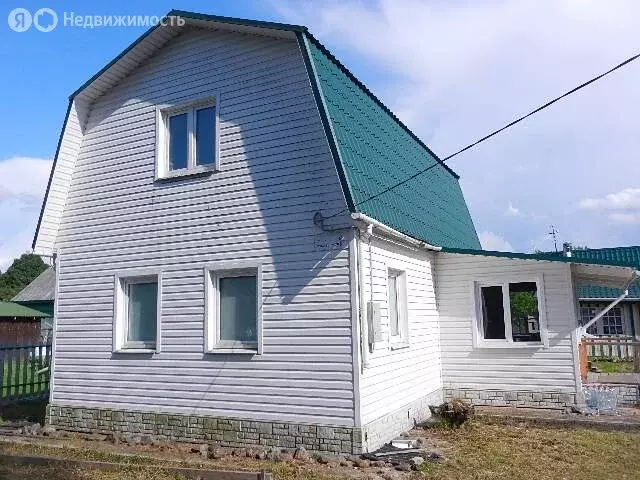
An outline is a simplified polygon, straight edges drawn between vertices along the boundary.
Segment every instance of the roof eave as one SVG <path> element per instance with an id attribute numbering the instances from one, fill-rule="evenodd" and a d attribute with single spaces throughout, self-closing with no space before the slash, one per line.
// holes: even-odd
<path id="1" fill-rule="evenodd" d="M 588 265 L 602 266 L 621 267 L 630 269 L 636 271 L 635 265 L 631 263 L 605 260 L 600 260 L 596 261 L 571 257 L 555 256 L 544 254 L 531 254 L 515 252 L 505 252 L 485 250 L 480 249 L 478 250 L 443 247 L 441 252 L 445 253 L 462 254 L 503 258 L 551 262 Z"/>

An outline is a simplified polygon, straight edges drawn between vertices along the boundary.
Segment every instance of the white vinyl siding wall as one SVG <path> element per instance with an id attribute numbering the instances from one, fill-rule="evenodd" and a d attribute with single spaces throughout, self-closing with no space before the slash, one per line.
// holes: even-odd
<path id="1" fill-rule="evenodd" d="M 361 279 L 361 285 L 364 290 L 365 305 L 371 298 L 371 283 L 373 283 L 373 300 L 381 305 L 381 330 L 384 341 L 376 343 L 374 352 L 369 354 L 369 364 L 360 377 L 361 420 L 364 425 L 391 413 L 414 401 L 426 396 L 442 387 L 439 345 L 438 315 L 432 278 L 432 263 L 433 255 L 423 251 L 415 251 L 384 240 L 373 238 L 371 248 L 371 262 L 369 262 L 369 248 L 366 242 L 362 244 L 363 251 L 362 256 L 365 277 Z M 405 271 L 407 300 L 408 332 L 408 346 L 391 350 L 389 325 L 387 279 L 389 268 Z M 368 269 L 371 264 L 374 270 Z"/>
<path id="2" fill-rule="evenodd" d="M 346 206 L 298 46 L 294 40 L 195 29 L 182 35 L 93 104 L 58 236 L 61 259 L 53 401 L 57 405 L 115 408 L 341 425 L 354 425 L 354 409 L 348 233 L 342 249 L 326 252 L 313 245 L 318 231 L 312 217 L 316 211 L 336 212 Z M 264 355 L 204 354 L 204 268 L 220 261 L 262 261 L 263 268 Z M 219 95 L 221 171 L 208 176 L 154 182 L 156 105 L 194 100 L 214 92 Z M 112 354 L 113 276 L 144 267 L 162 270 L 162 352 L 155 355 Z"/>
<path id="3" fill-rule="evenodd" d="M 64 208 L 82 139 L 82 132 L 79 119 L 79 108 L 78 101 L 72 101 L 60 143 L 55 169 L 50 185 L 46 204 L 43 209 L 42 217 L 34 252 L 43 255 L 51 255 L 54 251 L 60 223 Z"/>
<path id="4" fill-rule="evenodd" d="M 519 391 L 576 393 L 576 382 L 573 345 L 571 335 L 575 330 L 577 322 L 573 300 L 570 265 L 562 263 L 507 259 L 475 255 L 441 254 L 437 258 L 437 269 L 436 288 L 440 317 L 443 381 L 445 388 L 484 390 L 506 390 Z M 472 293 L 471 282 L 499 278 L 533 278 L 542 275 L 543 279 L 549 348 L 537 347 L 516 348 L 510 347 L 490 349 L 473 347 L 472 328 Z"/>

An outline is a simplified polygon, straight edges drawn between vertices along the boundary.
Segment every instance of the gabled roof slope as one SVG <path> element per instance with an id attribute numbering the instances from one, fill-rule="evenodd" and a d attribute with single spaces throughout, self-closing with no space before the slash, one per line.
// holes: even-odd
<path id="1" fill-rule="evenodd" d="M 15 302 L 53 301 L 55 298 L 55 270 L 50 267 L 43 272 L 15 296 L 11 301 Z"/>
<path id="2" fill-rule="evenodd" d="M 143 62 L 155 54 L 186 28 L 226 29 L 251 34 L 267 35 L 298 40 L 349 210 L 362 212 L 408 235 L 435 245 L 457 248 L 479 249 L 480 244 L 455 173 L 446 166 L 359 81 L 302 26 L 256 21 L 174 10 L 167 14 L 186 19 L 184 27 L 160 23 L 145 33 L 72 94 L 55 157 L 33 244 L 34 250 L 42 254 L 51 254 L 54 249 L 58 226 L 69 189 L 70 175 L 74 168 L 83 134 L 82 128 L 92 102 L 116 85 Z M 427 173 L 372 200 L 367 199 L 431 165 L 438 165 Z"/>
<path id="3" fill-rule="evenodd" d="M 640 270 L 640 246 L 630 246 L 628 247 L 621 247 L 594 249 L 574 249 L 572 252 L 572 258 L 583 260 L 628 262 L 634 265 Z M 618 289 L 594 286 L 578 286 L 578 296 L 582 299 L 610 299 L 618 297 L 622 292 Z M 640 280 L 629 287 L 629 296 L 626 298 L 640 299 Z"/>
<path id="4" fill-rule="evenodd" d="M 441 162 L 433 153 L 314 38 L 306 33 L 308 39 L 306 43 L 329 120 L 346 179 L 353 210 L 364 213 L 408 235 L 439 246 L 478 249 L 480 244 L 459 184 L 457 175 Z M 372 196 L 430 166 L 440 163 L 428 172 L 374 199 L 366 201 Z"/>
<path id="5" fill-rule="evenodd" d="M 0 318 L 42 318 L 48 316 L 41 312 L 19 304 L 11 302 L 0 301 Z"/>

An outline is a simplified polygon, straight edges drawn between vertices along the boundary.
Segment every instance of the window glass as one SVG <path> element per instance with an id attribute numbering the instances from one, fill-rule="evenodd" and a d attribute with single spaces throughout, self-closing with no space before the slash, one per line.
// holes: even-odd
<path id="1" fill-rule="evenodd" d="M 389 293 L 389 312 L 390 332 L 391 336 L 400 336 L 399 324 L 398 303 L 398 275 L 390 272 L 388 277 Z"/>
<path id="2" fill-rule="evenodd" d="M 127 342 L 143 342 L 148 343 L 155 342 L 156 338 L 157 312 L 157 283 L 132 283 L 128 285 L 128 297 Z"/>
<path id="3" fill-rule="evenodd" d="M 215 106 L 196 110 L 196 165 L 210 165 L 214 163 L 215 126 Z"/>
<path id="4" fill-rule="evenodd" d="M 597 312 L 596 308 L 592 306 L 584 306 L 580 308 L 580 324 L 585 325 L 596 316 Z M 597 323 L 601 322 L 597 322 L 592 325 L 587 329 L 587 333 L 593 335 L 597 335 Z"/>
<path id="5" fill-rule="evenodd" d="M 236 277 L 223 277 L 219 279 L 220 315 L 220 341 L 235 341 L 249 343 L 257 343 L 256 276 L 240 276 Z"/>
<path id="6" fill-rule="evenodd" d="M 178 114 L 168 117 L 169 141 L 169 170 L 186 169 L 188 164 L 188 113 Z"/>
<path id="7" fill-rule="evenodd" d="M 488 286 L 486 287 L 481 287 L 483 327 L 483 339 L 506 339 L 505 332 L 504 314 L 502 286 Z"/>
<path id="8" fill-rule="evenodd" d="M 541 339 L 539 325 L 539 317 L 537 293 L 537 286 L 535 282 L 509 283 L 509 293 L 511 316 L 512 337 L 514 342 L 539 342 Z"/>
<path id="9" fill-rule="evenodd" d="M 619 307 L 614 307 L 602 317 L 603 335 L 620 335 L 624 334 L 622 309 Z"/>

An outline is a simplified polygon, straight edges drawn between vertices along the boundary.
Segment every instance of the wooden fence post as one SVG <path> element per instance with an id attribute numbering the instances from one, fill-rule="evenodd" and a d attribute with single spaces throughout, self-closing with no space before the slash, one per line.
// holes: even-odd
<path id="1" fill-rule="evenodd" d="M 587 346 L 583 338 L 578 346 L 579 356 L 580 375 L 583 382 L 586 382 L 587 378 L 588 370 L 588 357 Z"/>

